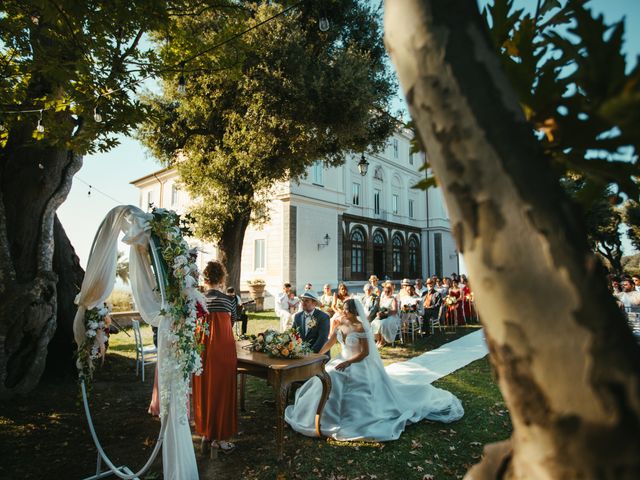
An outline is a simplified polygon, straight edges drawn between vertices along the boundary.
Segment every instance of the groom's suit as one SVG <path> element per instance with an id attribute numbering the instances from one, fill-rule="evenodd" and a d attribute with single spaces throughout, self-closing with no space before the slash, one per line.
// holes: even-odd
<path id="1" fill-rule="evenodd" d="M 322 346 L 327 342 L 329 334 L 330 326 L 329 316 L 324 312 L 316 308 L 312 311 L 308 322 L 304 311 L 299 312 L 294 315 L 293 325 L 300 334 L 304 342 L 309 344 L 313 352 L 318 353 Z M 311 325 L 307 327 L 310 323 Z"/>

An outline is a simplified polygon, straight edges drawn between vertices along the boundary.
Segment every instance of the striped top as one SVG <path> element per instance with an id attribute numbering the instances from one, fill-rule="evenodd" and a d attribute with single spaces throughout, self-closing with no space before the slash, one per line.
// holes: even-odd
<path id="1" fill-rule="evenodd" d="M 207 310 L 211 313 L 215 312 L 230 313 L 232 322 L 236 321 L 238 317 L 237 310 L 238 305 L 236 296 L 230 296 L 216 289 L 210 289 L 205 294 L 207 306 Z"/>

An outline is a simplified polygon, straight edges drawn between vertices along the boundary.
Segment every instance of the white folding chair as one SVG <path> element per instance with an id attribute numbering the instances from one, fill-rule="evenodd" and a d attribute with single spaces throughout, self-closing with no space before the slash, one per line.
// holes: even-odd
<path id="1" fill-rule="evenodd" d="M 402 343 L 405 343 L 404 338 L 406 334 L 407 340 L 410 334 L 412 342 L 415 342 L 415 337 L 416 327 L 420 328 L 419 327 L 419 322 L 417 313 L 411 312 L 401 313 L 401 336 Z"/>
<path id="2" fill-rule="evenodd" d="M 136 376 L 138 376 L 140 366 L 141 374 L 141 379 L 144 383 L 145 377 L 145 366 L 156 363 L 157 359 L 157 349 L 154 345 L 144 346 L 140 329 L 140 324 L 138 320 L 132 320 L 132 326 L 134 333 L 136 349 Z"/>
<path id="3" fill-rule="evenodd" d="M 632 332 L 640 342 L 640 314 L 637 307 L 625 307 L 625 312 L 630 329 L 631 328 Z"/>
<path id="4" fill-rule="evenodd" d="M 430 325 L 430 329 L 432 336 L 435 332 L 435 327 L 437 327 L 441 332 L 443 329 L 443 322 L 445 311 L 445 306 L 443 303 L 440 307 L 437 317 L 428 319 Z"/>

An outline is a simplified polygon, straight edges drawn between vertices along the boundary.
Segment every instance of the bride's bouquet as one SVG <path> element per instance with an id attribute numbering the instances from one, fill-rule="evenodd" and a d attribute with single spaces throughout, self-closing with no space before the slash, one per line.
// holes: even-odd
<path id="1" fill-rule="evenodd" d="M 458 301 L 458 297 L 448 296 L 445 299 L 445 304 L 450 307 L 454 306 L 456 305 Z"/>
<path id="2" fill-rule="evenodd" d="M 303 355 L 311 352 L 310 347 L 303 341 L 296 328 L 291 328 L 281 333 L 274 330 L 268 330 L 250 338 L 251 342 L 248 347 L 250 351 L 261 352 L 266 353 L 273 357 L 293 359 L 302 357 Z"/>

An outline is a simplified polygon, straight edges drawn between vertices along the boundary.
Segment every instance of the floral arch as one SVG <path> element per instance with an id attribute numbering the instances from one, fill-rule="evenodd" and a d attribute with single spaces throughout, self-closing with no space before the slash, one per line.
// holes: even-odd
<path id="1" fill-rule="evenodd" d="M 76 299 L 78 308 L 74 321 L 74 334 L 78 347 L 78 368 L 85 409 L 92 436 L 98 452 L 98 471 L 102 462 L 117 476 L 126 480 L 138 477 L 151 465 L 162 445 L 164 479 L 197 479 L 198 474 L 190 428 L 187 419 L 187 396 L 191 375 L 201 371 L 200 357 L 195 338 L 196 320 L 196 304 L 205 302 L 197 289 L 198 269 L 184 239 L 179 216 L 174 212 L 156 208 L 149 214 L 133 206 L 118 206 L 107 214 L 95 236 L 81 290 Z M 158 372 L 161 428 L 156 445 L 150 458 L 140 471 L 134 473 L 126 467 L 116 467 L 104 452 L 94 429 L 87 400 L 86 385 L 91 379 L 94 368 L 93 362 L 104 356 L 104 334 L 100 327 L 106 313 L 102 307 L 114 287 L 116 274 L 117 243 L 120 233 L 124 233 L 123 242 L 129 245 L 130 281 L 134 298 L 143 320 L 158 329 Z M 94 478 L 103 477 L 98 472 Z"/>

